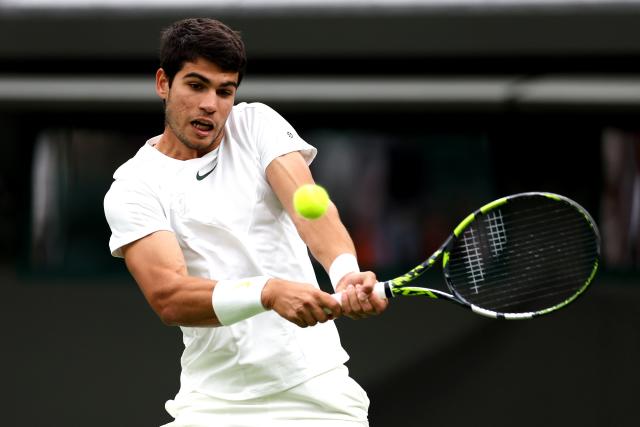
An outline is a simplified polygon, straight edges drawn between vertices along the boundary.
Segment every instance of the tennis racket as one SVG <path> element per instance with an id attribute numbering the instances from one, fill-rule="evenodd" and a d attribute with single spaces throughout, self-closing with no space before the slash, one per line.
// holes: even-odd
<path id="1" fill-rule="evenodd" d="M 374 292 L 383 299 L 401 296 L 422 296 L 454 302 L 484 316 L 505 319 L 526 319 L 550 313 L 568 305 L 588 288 L 599 268 L 600 238 L 597 226 L 587 211 L 575 202 L 563 196 L 550 193 L 530 192 L 508 196 L 487 204 L 465 218 L 435 253 L 425 261 L 402 276 L 375 284 Z M 414 286 L 417 279 L 441 260 L 448 291 Z M 333 294 L 339 302 L 341 295 Z"/>

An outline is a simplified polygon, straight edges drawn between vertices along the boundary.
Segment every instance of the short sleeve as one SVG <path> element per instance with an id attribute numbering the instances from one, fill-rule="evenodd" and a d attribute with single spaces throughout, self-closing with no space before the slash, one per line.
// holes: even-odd
<path id="1" fill-rule="evenodd" d="M 258 151 L 259 161 L 264 171 L 267 167 L 275 158 L 291 152 L 298 151 L 302 154 L 307 164 L 311 164 L 317 153 L 317 149 L 303 140 L 289 123 L 279 114 L 274 110 L 263 104 L 256 104 L 256 113 L 253 118 L 255 142 Z"/>
<path id="2" fill-rule="evenodd" d="M 154 232 L 162 230 L 173 231 L 159 199 L 150 189 L 142 184 L 127 180 L 115 180 L 104 199 L 104 209 L 106 218 L 112 233 L 109 242 L 111 254 L 116 257 L 122 257 L 121 248 L 126 245 Z"/>

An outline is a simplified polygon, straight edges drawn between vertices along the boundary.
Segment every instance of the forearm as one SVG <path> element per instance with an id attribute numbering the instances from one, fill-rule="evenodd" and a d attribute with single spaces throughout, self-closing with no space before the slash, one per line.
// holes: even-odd
<path id="1" fill-rule="evenodd" d="M 339 305 L 334 299 L 310 284 L 291 282 L 265 276 L 256 276 L 216 281 L 189 275 L 183 255 L 173 233 L 166 231 L 158 231 L 123 247 L 122 251 L 128 268 L 152 308 L 166 324 L 184 326 L 226 326 L 271 309 L 286 319 L 300 326 L 307 326 L 326 321 L 331 317 L 338 317 L 341 313 Z"/>
<path id="2" fill-rule="evenodd" d="M 271 309 L 275 310 L 280 316 L 302 327 L 311 326 L 341 315 L 341 307 L 330 296 L 310 285 L 261 276 L 235 280 L 213 281 L 203 281 L 192 277 L 188 277 L 180 281 L 180 289 L 169 293 L 162 316 L 165 323 L 182 326 L 219 326 L 232 324 Z M 214 284 L 212 290 L 210 284 Z"/>
<path id="3" fill-rule="evenodd" d="M 314 258 L 328 271 L 332 263 L 339 254 L 347 253 L 355 255 L 355 248 L 351 238 L 346 229 L 340 220 L 336 207 L 331 203 L 325 215 L 318 219 L 311 221 L 296 217 L 294 219 L 298 232 L 307 245 Z"/>

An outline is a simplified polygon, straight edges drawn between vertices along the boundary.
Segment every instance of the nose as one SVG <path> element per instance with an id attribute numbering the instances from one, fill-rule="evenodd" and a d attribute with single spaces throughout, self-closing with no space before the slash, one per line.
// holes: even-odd
<path id="1" fill-rule="evenodd" d="M 208 91 L 201 99 L 199 107 L 203 112 L 209 114 L 213 114 L 217 109 L 217 105 L 218 97 L 215 91 Z"/>

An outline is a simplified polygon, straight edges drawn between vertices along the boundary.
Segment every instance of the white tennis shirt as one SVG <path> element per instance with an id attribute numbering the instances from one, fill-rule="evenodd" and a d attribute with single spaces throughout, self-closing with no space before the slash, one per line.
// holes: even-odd
<path id="1" fill-rule="evenodd" d="M 274 158 L 298 150 L 309 164 L 315 156 L 316 149 L 301 139 L 287 121 L 266 105 L 242 103 L 234 106 L 225 126 L 225 136 L 218 149 L 200 158 L 182 161 L 164 155 L 154 147 L 161 137 L 153 138 L 143 145 L 135 156 L 118 168 L 104 202 L 106 217 L 112 232 L 109 244 L 112 255 L 121 257 L 121 247 L 156 231 L 167 230 L 175 234 L 184 255 L 190 275 L 218 280 L 264 275 L 318 285 L 305 243 L 299 236 L 292 221 L 267 182 L 265 170 Z M 335 325 L 332 321 L 301 329 L 271 310 L 227 327 L 181 327 L 185 347 L 181 360 L 181 393 L 196 391 L 225 399 L 236 400 L 254 398 L 284 390 L 346 362 L 348 356 L 341 346 Z"/>

